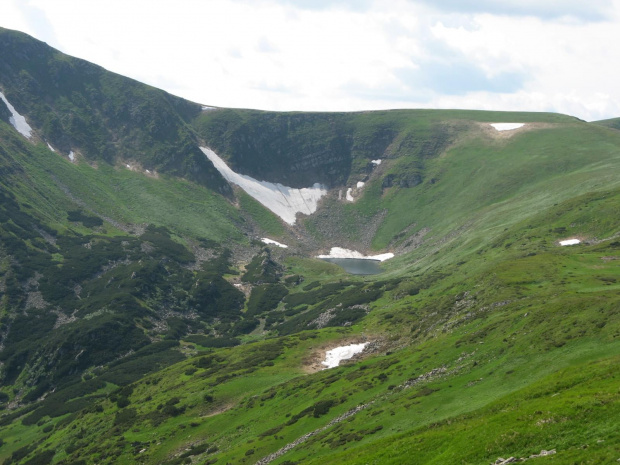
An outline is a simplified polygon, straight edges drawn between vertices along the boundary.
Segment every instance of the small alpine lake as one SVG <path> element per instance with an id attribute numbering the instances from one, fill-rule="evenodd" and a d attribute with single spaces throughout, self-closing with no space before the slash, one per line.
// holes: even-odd
<path id="1" fill-rule="evenodd" d="M 383 271 L 379 265 L 381 262 L 378 260 L 354 258 L 320 258 L 323 260 L 337 265 L 341 267 L 349 273 L 357 275 L 372 275 L 382 273 Z"/>

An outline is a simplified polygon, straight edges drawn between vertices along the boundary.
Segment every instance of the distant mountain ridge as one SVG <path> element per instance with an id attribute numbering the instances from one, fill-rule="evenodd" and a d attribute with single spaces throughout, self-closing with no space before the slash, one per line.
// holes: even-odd
<path id="1" fill-rule="evenodd" d="M 200 111 L 200 106 L 164 92 L 110 72 L 83 60 L 70 57 L 22 33 L 0 28 L 0 46 L 4 52 L 0 65 L 0 82 L 6 96 L 19 111 L 27 116 L 41 138 L 66 155 L 73 150 L 82 153 L 89 159 L 114 162 L 135 160 L 149 169 L 187 177 L 225 192 L 228 188 L 219 175 L 205 159 L 196 146 L 189 123 Z"/>

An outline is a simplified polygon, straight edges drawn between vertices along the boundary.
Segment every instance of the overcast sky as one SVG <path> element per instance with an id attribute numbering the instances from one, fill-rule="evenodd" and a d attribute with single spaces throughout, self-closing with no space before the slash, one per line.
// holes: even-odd
<path id="1" fill-rule="evenodd" d="M 274 110 L 318 110 L 341 111 L 398 108 L 457 108 L 564 112 L 587 120 L 620 117 L 620 0 L 167 0 L 4 0 L 1 9 L 0 26 L 23 31 L 66 53 L 83 58 L 114 71 L 206 105 Z"/>

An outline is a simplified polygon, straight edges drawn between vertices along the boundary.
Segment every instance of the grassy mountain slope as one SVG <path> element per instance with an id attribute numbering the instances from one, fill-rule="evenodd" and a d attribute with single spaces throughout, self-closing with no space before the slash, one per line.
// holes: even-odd
<path id="1" fill-rule="evenodd" d="M 39 137 L 66 155 L 71 151 L 79 153 L 91 160 L 104 160 L 110 163 L 136 162 L 145 169 L 183 176 L 225 193 L 230 189 L 193 142 L 193 136 L 188 124 L 200 111 L 200 106 L 138 82 L 110 72 L 88 62 L 68 56 L 22 33 L 0 28 L 0 46 L 4 51 L 0 69 L 0 88 L 19 113 L 28 115 L 31 126 L 37 127 Z"/>
<path id="2" fill-rule="evenodd" d="M 614 129 L 620 129 L 620 118 L 611 118 L 613 119 L 601 120 L 593 122 L 595 124 L 607 127 Z"/>
<path id="3" fill-rule="evenodd" d="M 27 141 L 8 124 L 8 109 L 0 103 L 0 407 L 0 459 L 4 464 L 157 463 L 492 463 L 499 457 L 528 457 L 553 448 L 554 455 L 529 459 L 535 463 L 608 463 L 619 458 L 618 413 L 620 209 L 620 132 L 556 114 L 421 110 L 354 113 L 278 113 L 221 109 L 200 112 L 201 107 L 63 55 L 21 34 L 0 29 L 0 41 L 9 58 L 0 65 L 0 90 L 33 127 L 36 136 Z M 230 190 L 197 148 L 208 144 L 241 173 L 298 187 L 324 182 L 332 188 L 316 213 L 289 227 L 243 192 Z M 337 245 L 397 252 L 380 276 L 351 276 L 331 264 L 311 258 L 318 250 Z M 327 348 L 363 340 L 370 344 L 360 357 L 335 369 L 316 371 Z M 527 126 L 504 134 L 491 129 L 490 122 L 523 122 Z M 340 200 L 338 192 L 365 181 L 354 202 Z M 267 247 L 254 239 L 268 235 L 284 241 L 290 248 Z M 580 245 L 560 248 L 559 240 L 579 237 Z M 66 156 L 70 149 L 78 154 L 73 163 Z"/>
<path id="4" fill-rule="evenodd" d="M 500 456 L 524 457 L 556 448 L 555 462 L 604 463 L 617 452 L 618 445 L 613 413 L 618 406 L 617 369 L 619 347 L 617 240 L 564 249 L 544 243 L 543 237 L 514 245 L 510 241 L 536 233 L 550 238 L 545 217 L 555 217 L 559 222 L 576 221 L 585 226 L 619 201 L 620 193 L 615 191 L 557 206 L 525 224 L 507 230 L 504 241 L 483 256 L 475 253 L 469 262 L 406 279 L 373 304 L 372 314 L 355 327 L 306 333 L 247 346 L 204 353 L 101 398 L 93 405 L 66 418 L 37 415 L 5 429 L 7 441 L 17 441 L 27 431 L 40 441 L 37 451 L 56 450 L 56 460 L 108 463 L 182 463 L 189 456 L 197 463 L 216 459 L 223 463 L 253 463 L 308 433 L 319 429 L 360 405 L 360 412 L 317 433 L 273 462 L 288 460 L 304 463 L 400 463 L 411 460 L 432 464 L 461 459 L 468 463 L 490 463 Z M 312 352 L 331 341 L 345 341 L 364 337 L 377 342 L 376 348 L 358 363 L 309 375 L 303 373 L 303 365 Z"/>

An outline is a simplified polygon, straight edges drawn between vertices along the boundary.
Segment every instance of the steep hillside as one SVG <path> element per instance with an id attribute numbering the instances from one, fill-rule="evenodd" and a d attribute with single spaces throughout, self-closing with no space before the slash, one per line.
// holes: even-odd
<path id="1" fill-rule="evenodd" d="M 617 424 L 620 309 L 620 134 L 611 122 L 586 123 L 570 116 L 541 113 L 417 110 L 346 113 L 280 113 L 202 107 L 64 55 L 23 34 L 0 29 L 0 93 L 0 408 L 0 461 L 6 464 L 180 463 L 492 463 L 511 456 L 538 463 L 611 463 L 620 457 Z M 381 264 L 382 274 L 355 276 L 314 256 L 336 246 L 396 255 Z M 321 370 L 327 349 L 366 342 L 364 352 L 336 368 Z M 321 184 L 316 205 L 295 211 L 295 192 Z M 292 216 L 285 217 L 260 195 L 271 190 Z M 212 153 L 229 167 L 226 175 L 206 156 Z"/>
<path id="2" fill-rule="evenodd" d="M 200 106 L 103 69 L 86 61 L 70 57 L 22 33 L 0 28 L 0 46 L 4 52 L 0 65 L 0 89 L 19 113 L 27 115 L 31 125 L 37 128 L 36 137 L 66 156 L 73 152 L 93 161 L 105 161 L 109 163 L 138 163 L 142 168 L 186 177 L 224 193 L 228 192 L 228 187 L 194 144 L 189 122 L 200 113 Z"/>

